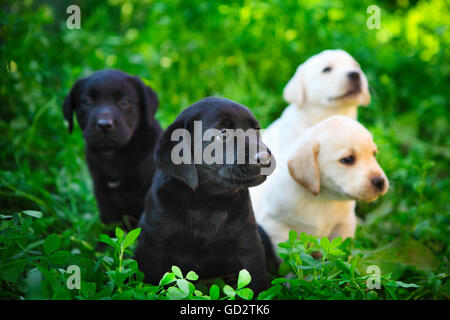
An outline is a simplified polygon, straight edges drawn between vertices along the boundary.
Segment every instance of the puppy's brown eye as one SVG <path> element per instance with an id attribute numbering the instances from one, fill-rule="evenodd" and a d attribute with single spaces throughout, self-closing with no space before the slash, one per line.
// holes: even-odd
<path id="1" fill-rule="evenodd" d="M 329 67 L 325 67 L 322 71 L 324 73 L 330 72 L 332 69 L 332 68 L 328 66 Z"/>
<path id="2" fill-rule="evenodd" d="M 92 104 L 92 100 L 88 97 L 82 99 L 82 104 L 86 106 L 88 106 Z"/>
<path id="3" fill-rule="evenodd" d="M 355 157 L 351 155 L 352 156 L 348 156 L 340 159 L 340 162 L 343 164 L 347 165 L 351 165 L 355 163 Z"/>
<path id="4" fill-rule="evenodd" d="M 223 129 L 216 137 L 217 140 L 226 140 L 229 136 L 229 134 L 226 129 Z"/>
<path id="5" fill-rule="evenodd" d="M 119 103 L 120 107 L 124 109 L 128 109 L 130 106 L 130 101 L 126 98 L 122 99 Z"/>

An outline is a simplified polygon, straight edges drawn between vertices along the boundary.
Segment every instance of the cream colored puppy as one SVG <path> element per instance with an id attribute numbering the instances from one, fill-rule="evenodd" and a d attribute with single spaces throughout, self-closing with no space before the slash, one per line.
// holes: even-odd
<path id="1" fill-rule="evenodd" d="M 310 128 L 290 146 L 286 163 L 281 163 L 270 178 L 259 187 L 257 193 L 252 193 L 252 201 L 257 221 L 268 233 L 275 245 L 286 240 L 291 229 L 308 234 L 333 238 L 339 236 L 345 238 L 354 236 L 356 225 L 355 207 L 356 201 L 373 201 L 387 192 L 389 185 L 388 179 L 375 158 L 377 148 L 368 130 L 355 120 L 344 116 L 331 116 Z"/>
<path id="2" fill-rule="evenodd" d="M 298 67 L 294 75 L 284 88 L 283 97 L 290 104 L 283 112 L 280 118 L 274 121 L 263 133 L 263 140 L 278 158 L 283 157 L 287 147 L 308 128 L 320 121 L 332 115 L 344 115 L 356 119 L 358 106 L 369 104 L 371 99 L 369 91 L 367 78 L 351 55 L 342 50 L 326 50 L 316 55 L 311 57 Z"/>

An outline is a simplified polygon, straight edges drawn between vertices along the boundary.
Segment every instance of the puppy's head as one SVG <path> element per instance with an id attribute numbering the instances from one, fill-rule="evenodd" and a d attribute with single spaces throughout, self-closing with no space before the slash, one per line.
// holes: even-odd
<path id="1" fill-rule="evenodd" d="M 370 102 L 370 94 L 368 88 L 368 82 L 358 63 L 346 52 L 342 50 L 326 50 L 308 59 L 308 60 L 298 67 L 294 75 L 284 89 L 283 96 L 288 103 L 294 103 L 300 107 L 310 105 L 315 107 L 318 106 L 331 108 L 336 107 L 356 107 L 360 105 L 368 105 Z"/>
<path id="2" fill-rule="evenodd" d="M 93 73 L 90 77 L 79 79 L 73 86 L 63 105 L 63 114 L 69 125 L 69 133 L 73 128 L 73 112 L 75 111 L 77 120 L 87 143 L 92 149 L 109 149 L 123 146 L 128 142 L 139 125 L 146 125 L 152 121 L 158 105 L 157 95 L 153 90 L 143 84 L 140 79 L 117 70 L 104 70 Z"/>
<path id="3" fill-rule="evenodd" d="M 259 133 L 259 123 L 253 116 L 248 108 L 230 100 L 221 98 L 205 98 L 185 109 L 167 129 L 161 137 L 155 153 L 155 158 L 159 169 L 182 181 L 195 191 L 199 187 L 212 192 L 219 192 L 251 187 L 261 184 L 273 170 L 275 166 L 275 160 L 266 146 L 262 143 Z"/>
<path id="4" fill-rule="evenodd" d="M 387 192 L 389 185 L 387 177 L 375 158 L 377 148 L 370 133 L 360 124 L 355 120 L 342 116 L 332 116 L 320 122 L 306 131 L 297 141 L 295 150 L 288 161 L 289 174 L 300 184 L 315 195 L 321 194 L 339 200 L 350 200 L 373 201 Z"/>

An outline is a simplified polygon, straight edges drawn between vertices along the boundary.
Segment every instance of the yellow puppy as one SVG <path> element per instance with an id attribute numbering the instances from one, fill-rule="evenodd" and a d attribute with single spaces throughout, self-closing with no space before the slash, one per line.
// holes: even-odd
<path id="1" fill-rule="evenodd" d="M 354 236 L 356 225 L 355 207 L 356 201 L 372 201 L 386 193 L 389 187 L 388 179 L 375 158 L 377 148 L 368 130 L 355 120 L 344 116 L 331 116 L 308 129 L 291 145 L 286 159 L 266 182 L 256 189 L 252 190 L 252 201 L 256 218 L 270 236 L 275 244 L 286 240 L 291 229 L 309 234 L 333 238 L 339 236 L 346 238 Z"/>
<path id="2" fill-rule="evenodd" d="M 358 106 L 369 104 L 371 99 L 369 91 L 367 78 L 357 62 L 351 55 L 342 50 L 326 50 L 313 56 L 300 65 L 293 76 L 284 88 L 283 97 L 289 104 L 278 119 L 273 122 L 263 133 L 263 140 L 277 157 L 277 159 L 284 157 L 287 147 L 307 129 L 318 122 L 332 115 L 344 115 L 356 119 Z"/>

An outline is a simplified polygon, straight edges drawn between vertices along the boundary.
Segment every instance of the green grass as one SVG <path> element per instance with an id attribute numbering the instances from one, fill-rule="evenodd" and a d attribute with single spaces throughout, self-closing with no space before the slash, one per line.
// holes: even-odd
<path id="1" fill-rule="evenodd" d="M 134 242 L 122 250 L 126 236 L 118 232 L 105 251 L 97 251 L 96 239 L 113 228 L 100 224 L 90 179 L 84 159 L 83 141 L 79 127 L 69 136 L 61 111 L 63 99 L 76 79 L 98 69 L 115 68 L 138 75 L 158 93 L 160 102 L 157 118 L 165 128 L 184 108 L 206 96 L 223 96 L 249 106 L 264 127 L 279 116 L 286 104 L 281 97 L 282 89 L 300 62 L 323 49 L 340 48 L 347 50 L 359 61 L 371 84 L 372 104 L 359 110 L 359 120 L 371 131 L 380 150 L 378 160 L 390 179 L 391 189 L 386 196 L 370 204 L 358 203 L 357 214 L 361 219 L 355 239 L 340 243 L 293 234 L 279 249 L 284 262 L 279 274 L 273 274 L 273 287 L 257 298 L 290 299 L 449 299 L 450 188 L 449 167 L 450 154 L 449 99 L 450 54 L 449 9 L 446 1 L 380 1 L 382 30 L 369 30 L 366 25 L 368 1 L 232 1 L 228 3 L 189 1 L 80 1 L 82 30 L 68 30 L 65 25 L 67 2 L 27 1 L 11 2 L 0 10 L 0 55 L 2 74 L 0 81 L 0 297 L 12 299 L 54 298 L 133 298 L 137 299 L 198 298 L 228 299 L 253 297 L 244 284 L 250 278 L 243 271 L 240 285 L 225 286 L 219 278 L 214 285 L 196 283 L 190 270 L 172 270 L 161 284 L 144 284 L 131 254 Z M 62 272 L 71 264 L 81 266 L 82 290 L 69 290 L 65 284 L 69 274 Z M 380 266 L 381 289 L 367 289 L 367 266 Z M 311 260 L 310 252 L 322 251 L 324 260 Z"/>

